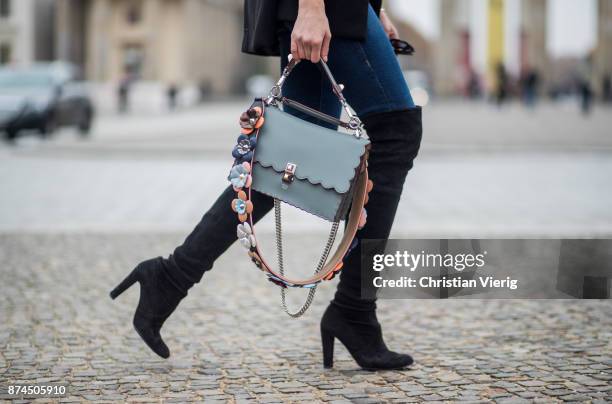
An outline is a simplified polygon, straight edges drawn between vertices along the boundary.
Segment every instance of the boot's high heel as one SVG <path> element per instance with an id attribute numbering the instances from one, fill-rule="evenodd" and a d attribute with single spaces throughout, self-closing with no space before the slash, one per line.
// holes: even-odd
<path id="1" fill-rule="evenodd" d="M 119 296 L 126 290 L 132 286 L 138 279 L 137 278 L 136 269 L 134 269 L 119 285 L 110 292 L 110 296 L 113 300 L 117 298 Z"/>
<path id="2" fill-rule="evenodd" d="M 332 368 L 333 366 L 334 339 L 334 334 L 321 326 L 322 351 L 323 353 L 323 360 L 324 368 Z"/>
<path id="3" fill-rule="evenodd" d="M 110 298 L 115 299 L 136 282 L 140 283 L 140 299 L 134 315 L 133 322 L 134 328 L 150 349 L 163 358 L 169 358 L 170 352 L 160 335 L 160 331 L 165 321 L 176 308 L 181 300 L 187 295 L 179 290 L 166 278 L 163 269 L 163 258 L 159 257 L 141 263 L 114 289 L 110 293 Z"/>
<path id="4" fill-rule="evenodd" d="M 324 367 L 329 368 L 333 367 L 333 359 L 334 339 L 337 338 L 347 349 L 360 367 L 366 370 L 404 369 L 414 362 L 411 356 L 390 351 L 383 341 L 381 328 L 376 318 L 375 311 L 357 311 L 338 307 L 332 302 L 324 313 L 321 323 L 321 331 Z"/>

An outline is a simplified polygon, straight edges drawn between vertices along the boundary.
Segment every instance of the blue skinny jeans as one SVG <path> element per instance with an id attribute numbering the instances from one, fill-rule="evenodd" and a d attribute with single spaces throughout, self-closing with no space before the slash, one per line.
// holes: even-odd
<path id="1" fill-rule="evenodd" d="M 370 5 L 368 16 L 366 40 L 362 42 L 332 37 L 328 59 L 328 65 L 337 82 L 345 85 L 344 96 L 360 118 L 369 114 L 409 109 L 415 106 L 393 49 L 378 17 Z M 326 77 L 315 64 L 304 60 L 298 64 L 288 78 L 283 88 L 283 95 L 332 116 L 339 117 L 341 112 L 341 105 L 333 93 Z M 287 63 L 287 56 L 290 52 L 290 39 L 292 27 L 288 22 L 279 32 L 279 39 L 281 50 L 281 72 Z M 294 110 L 288 110 L 293 114 L 307 120 L 313 121 L 311 117 Z M 315 122 L 321 125 L 327 125 L 322 122 Z"/>

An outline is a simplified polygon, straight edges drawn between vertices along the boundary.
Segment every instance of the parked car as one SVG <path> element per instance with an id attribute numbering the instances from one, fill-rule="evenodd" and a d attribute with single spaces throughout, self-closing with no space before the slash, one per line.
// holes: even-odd
<path id="1" fill-rule="evenodd" d="M 30 129 L 36 130 L 43 136 L 47 136 L 60 126 L 76 126 L 82 135 L 89 134 L 94 115 L 94 108 L 83 83 L 77 81 L 77 70 L 72 65 L 61 63 L 36 64 L 27 68 L 18 68 L 10 67 L 0 68 L 0 131 L 8 141 L 17 137 L 20 131 Z"/>

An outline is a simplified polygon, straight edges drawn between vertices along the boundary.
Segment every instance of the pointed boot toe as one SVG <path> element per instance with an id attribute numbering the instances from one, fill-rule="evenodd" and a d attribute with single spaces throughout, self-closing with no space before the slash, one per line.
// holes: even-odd
<path id="1" fill-rule="evenodd" d="M 406 354 L 402 354 L 391 351 L 387 351 L 386 353 L 382 353 L 374 362 L 374 369 L 381 369 L 392 370 L 403 369 L 413 364 L 414 360 L 410 355 Z"/>
<path id="2" fill-rule="evenodd" d="M 160 333 L 161 327 L 145 318 L 141 316 L 135 315 L 133 321 L 133 325 L 137 333 L 151 350 L 159 356 L 166 359 L 170 356 L 170 350 L 162 338 Z"/>

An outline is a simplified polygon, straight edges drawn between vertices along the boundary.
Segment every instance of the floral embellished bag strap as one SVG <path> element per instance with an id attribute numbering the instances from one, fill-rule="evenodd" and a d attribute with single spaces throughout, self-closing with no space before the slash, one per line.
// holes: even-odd
<path id="1" fill-rule="evenodd" d="M 241 116 L 240 122 L 242 131 L 232 155 L 242 163 L 234 166 L 230 175 L 230 180 L 238 194 L 232 205 L 232 209 L 239 214 L 239 220 L 243 221 L 253 210 L 253 206 L 250 200 L 250 187 L 252 182 L 251 169 L 253 154 L 257 141 L 256 135 L 248 137 L 250 129 L 256 130 L 263 125 L 265 104 L 256 102 L 245 112 Z M 284 260 L 282 235 L 281 200 L 274 198 L 275 232 L 277 251 L 277 261 L 280 274 L 284 276 Z M 302 316 L 309 308 L 314 298 L 317 285 L 310 287 L 305 303 L 295 312 L 291 312 L 287 306 L 286 299 L 286 287 L 281 287 L 281 304 L 284 311 L 291 317 L 296 318 Z M 237 236 L 243 246 L 250 248 L 257 247 L 254 232 L 254 224 L 251 216 L 251 222 L 250 226 L 246 223 L 238 226 Z M 317 266 L 315 274 L 323 268 L 336 237 L 339 222 L 335 221 L 332 226 L 326 246 Z M 248 251 L 251 258 L 260 268 L 264 265 L 258 251 Z M 248 199 L 246 194 L 241 194 L 243 186 L 249 189 Z M 244 205 L 244 213 L 242 207 Z"/>

